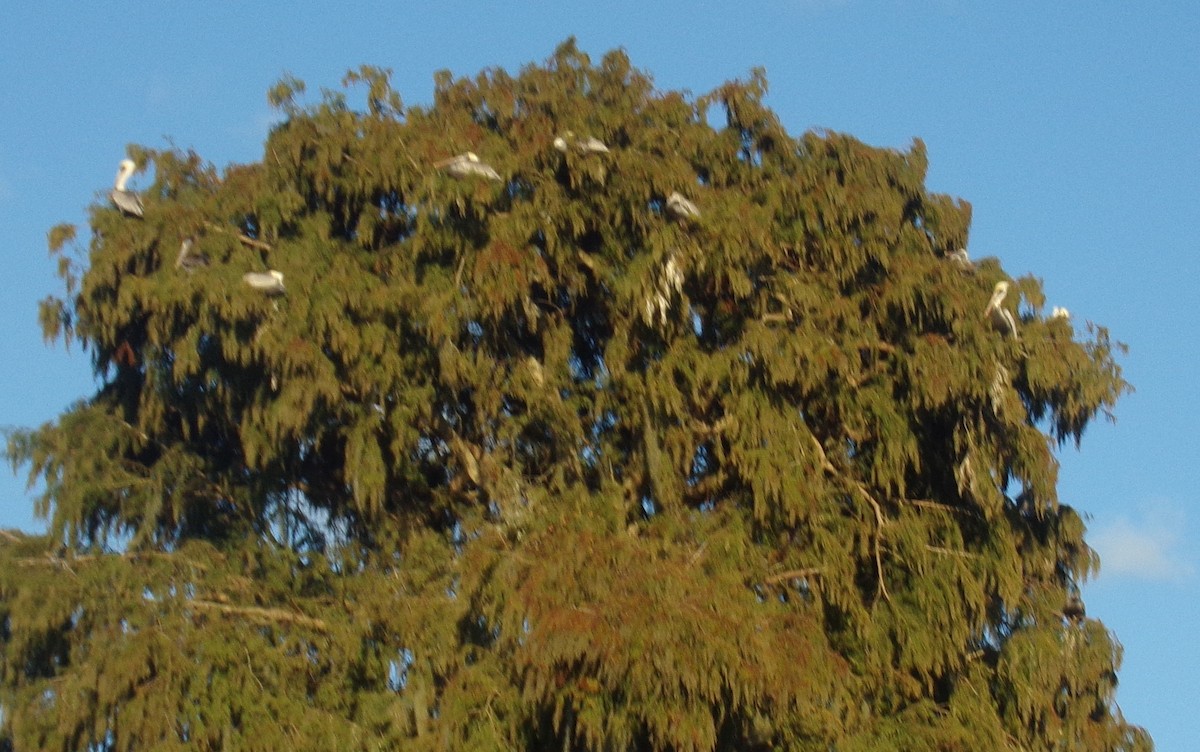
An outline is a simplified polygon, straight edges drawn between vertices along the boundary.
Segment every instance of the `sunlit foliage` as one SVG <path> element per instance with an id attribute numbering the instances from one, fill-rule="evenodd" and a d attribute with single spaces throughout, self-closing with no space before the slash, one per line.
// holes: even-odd
<path id="1" fill-rule="evenodd" d="M 618 51 L 595 63 L 568 41 L 543 65 L 457 80 L 439 73 L 431 107 L 405 106 L 381 69 L 363 67 L 313 105 L 291 78 L 269 92 L 281 115 L 257 163 L 217 170 L 194 154 L 130 147 L 145 216 L 93 205 L 86 259 L 68 227 L 50 232 L 66 292 L 42 304 L 46 337 L 82 343 L 92 359 L 99 388 L 51 424 L 10 436 L 8 458 L 44 482 L 45 539 L 9 534 L 0 544 L 0 741 L 19 749 L 1089 750 L 1149 750 L 1149 739 L 1112 704 L 1120 649 L 1102 625 L 1065 606 L 1096 565 L 1079 514 L 1056 497 L 1056 447 L 1079 436 L 1127 390 L 1106 330 L 1046 317 L 1038 279 L 1010 279 L 995 258 L 964 265 L 947 255 L 968 246 L 969 204 L 925 189 L 926 149 L 878 150 L 839 133 L 789 134 L 765 105 L 762 72 L 698 97 L 658 89 Z M 1003 279 L 1019 338 L 982 315 L 995 283 Z M 469 151 L 500 177 L 456 176 L 436 165 Z M 284 273 L 287 293 L 270 298 L 241 279 L 271 269 Z M 673 192 L 695 204 L 694 214 L 666 205 Z"/>

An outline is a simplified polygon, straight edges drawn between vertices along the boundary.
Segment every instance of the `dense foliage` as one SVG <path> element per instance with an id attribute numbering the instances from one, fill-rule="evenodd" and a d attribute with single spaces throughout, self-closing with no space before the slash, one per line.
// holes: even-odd
<path id="1" fill-rule="evenodd" d="M 432 107 L 405 107 L 382 71 L 364 66 L 315 106 L 298 104 L 304 85 L 286 80 L 270 93 L 285 119 L 270 132 L 261 162 L 218 171 L 193 154 L 131 147 L 140 217 L 106 201 L 92 207 L 88 259 L 72 259 L 73 227 L 51 232 L 67 293 L 42 305 L 47 337 L 80 341 L 92 356 L 100 387 L 50 425 L 10 436 L 8 457 L 45 482 L 46 538 L 7 533 L 0 543 L 0 739 L 18 749 L 1147 750 L 1151 742 L 1113 704 L 1120 647 L 1074 596 L 1096 564 L 1078 513 L 1057 499 L 1055 446 L 1074 440 L 1127 389 L 1104 328 L 1078 339 L 1069 318 L 1045 316 L 1037 279 L 1010 280 L 995 259 L 965 260 L 970 205 L 925 190 L 926 150 L 877 150 L 836 132 L 790 136 L 763 103 L 762 73 L 699 97 L 660 91 L 618 51 L 594 65 L 568 41 L 545 65 L 462 80 L 439 74 Z M 1012 284 L 999 310 L 983 315 L 998 281 Z"/>

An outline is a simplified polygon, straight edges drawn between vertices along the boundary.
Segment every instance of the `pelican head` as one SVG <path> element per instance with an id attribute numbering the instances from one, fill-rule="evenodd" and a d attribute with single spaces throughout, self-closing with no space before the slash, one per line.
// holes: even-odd
<path id="1" fill-rule="evenodd" d="M 280 287 L 283 287 L 284 283 L 284 276 L 282 272 L 275 270 L 269 270 L 268 274 L 277 281 Z"/>
<path id="2" fill-rule="evenodd" d="M 464 155 L 467 161 L 475 163 L 479 163 L 481 161 L 477 154 L 468 150 Z"/>
<path id="3" fill-rule="evenodd" d="M 1015 339 L 1019 339 L 1016 323 L 1012 313 L 1000 306 L 1006 296 L 1009 289 L 1009 283 L 1003 280 L 996 283 L 991 297 L 982 317 L 986 320 L 990 315 L 1000 320 Z"/>
<path id="4" fill-rule="evenodd" d="M 553 145 L 555 149 L 561 152 L 567 152 L 568 148 L 567 143 L 563 137 L 559 136 L 553 140 Z"/>
<path id="5" fill-rule="evenodd" d="M 997 310 L 1009 291 L 1009 283 L 1003 280 L 996 283 L 990 300 L 984 312 L 985 317 L 993 311 Z"/>
<path id="6" fill-rule="evenodd" d="M 132 175 L 136 169 L 136 163 L 130 159 L 123 159 L 119 164 L 119 168 L 116 179 L 114 183 L 114 188 L 119 191 L 125 190 L 125 185 L 127 181 Z"/>

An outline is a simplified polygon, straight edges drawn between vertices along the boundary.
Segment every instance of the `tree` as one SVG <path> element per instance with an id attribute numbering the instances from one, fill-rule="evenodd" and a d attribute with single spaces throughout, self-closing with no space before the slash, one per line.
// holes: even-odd
<path id="1" fill-rule="evenodd" d="M 1149 736 L 1123 720 L 1113 701 L 1120 649 L 1101 623 L 1083 616 L 1077 585 L 1097 568 L 1079 513 L 1057 500 L 1055 446 L 1074 440 L 1127 389 L 1105 328 L 1077 341 L 1070 320 L 1045 316 L 1038 279 L 1009 279 L 995 259 L 965 260 L 970 205 L 924 189 L 925 146 L 883 151 L 834 132 L 790 136 L 766 106 L 762 71 L 697 98 L 659 90 L 618 51 L 595 65 L 569 41 L 544 65 L 456 80 L 439 73 L 432 107 L 405 107 L 382 70 L 363 66 L 315 105 L 297 104 L 304 85 L 285 80 L 269 94 L 286 117 L 268 136 L 261 162 L 218 171 L 195 154 L 130 147 L 130 158 L 154 170 L 139 219 L 104 203 L 92 207 L 88 261 L 73 260 L 74 228 L 51 231 L 67 293 L 41 306 L 47 337 L 80 342 L 91 353 L 100 388 L 49 425 L 10 435 L 8 458 L 46 483 L 37 508 L 50 522 L 45 538 L 9 533 L 0 551 L 2 737 L 16 749 L 444 749 L 1149 750 Z M 242 281 L 246 272 L 282 271 L 285 294 L 272 297 Z M 996 281 L 1012 283 L 1000 306 L 1016 329 L 983 315 Z"/>

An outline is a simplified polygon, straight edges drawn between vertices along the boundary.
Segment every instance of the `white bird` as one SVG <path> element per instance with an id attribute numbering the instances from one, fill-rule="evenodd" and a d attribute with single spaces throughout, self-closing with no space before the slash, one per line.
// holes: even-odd
<path id="1" fill-rule="evenodd" d="M 1019 340 L 1015 321 L 1011 313 L 1000 305 L 1006 296 L 1009 288 L 1009 283 L 1003 280 L 996 283 L 991 297 L 983 315 L 985 319 L 990 315 L 997 317 L 1005 324 L 1014 338 Z"/>
<path id="2" fill-rule="evenodd" d="M 502 181 L 503 179 L 491 166 L 481 161 L 475 153 L 468 151 L 463 154 L 435 163 L 435 167 L 444 169 L 451 175 L 457 178 L 464 178 L 474 175 L 478 175 L 493 180 Z"/>
<path id="3" fill-rule="evenodd" d="M 594 137 L 588 137 L 577 143 L 578 148 L 585 153 L 602 153 L 606 154 L 610 151 L 605 143 Z"/>
<path id="4" fill-rule="evenodd" d="M 266 272 L 248 272 L 243 275 L 243 281 L 251 287 L 272 296 L 285 294 L 284 274 L 275 270 L 270 270 Z"/>
<path id="5" fill-rule="evenodd" d="M 143 214 L 143 207 L 140 197 L 135 193 L 125 189 L 126 183 L 136 169 L 136 165 L 131 159 L 124 159 L 120 163 L 113 189 L 110 193 L 110 198 L 113 203 L 123 214 L 141 218 Z"/>
<path id="6" fill-rule="evenodd" d="M 595 137 L 588 137 L 584 139 L 575 139 L 575 134 L 570 131 L 565 132 L 566 139 L 562 136 L 556 137 L 553 142 L 554 147 L 561 152 L 566 153 L 569 149 L 567 138 L 574 139 L 574 145 L 581 152 L 585 154 L 606 154 L 610 151 L 604 143 Z"/>
<path id="7" fill-rule="evenodd" d="M 956 264 L 965 271 L 974 272 L 974 264 L 970 261 L 968 253 L 965 248 L 961 248 L 956 251 L 947 254 L 946 258 Z"/>
<path id="8" fill-rule="evenodd" d="M 184 239 L 181 244 L 180 250 L 175 263 L 175 268 L 184 270 L 190 272 L 196 269 L 208 266 L 210 262 L 207 256 L 203 254 L 195 254 L 192 252 L 194 243 L 193 239 L 189 237 Z"/>
<path id="9" fill-rule="evenodd" d="M 1051 317 L 1053 319 L 1065 319 L 1069 320 L 1070 316 L 1070 312 L 1064 307 L 1055 306 L 1052 310 Z"/>
<path id="10" fill-rule="evenodd" d="M 696 205 L 677 192 L 672 192 L 666 201 L 666 208 L 667 212 L 681 219 L 697 219 L 702 215 Z"/>

